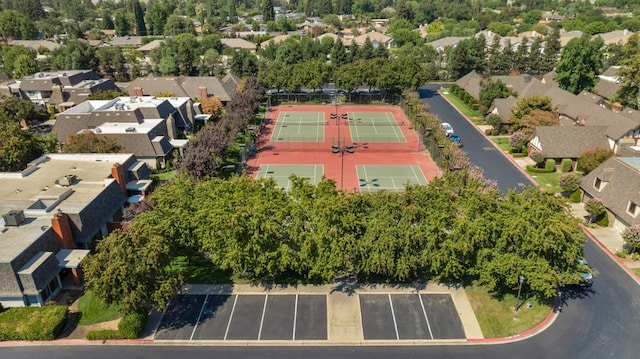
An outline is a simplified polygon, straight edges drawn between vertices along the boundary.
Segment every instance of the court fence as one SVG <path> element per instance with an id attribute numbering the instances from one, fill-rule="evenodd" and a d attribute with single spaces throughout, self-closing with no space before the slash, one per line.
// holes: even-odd
<path id="1" fill-rule="evenodd" d="M 292 102 L 318 104 L 334 104 L 335 97 L 332 93 L 318 92 L 277 92 L 269 94 L 269 104 L 273 106 Z M 355 105 L 383 103 L 391 105 L 399 105 L 403 96 L 396 94 L 391 94 L 379 92 L 369 92 L 347 93 L 340 95 L 340 104 L 351 104 Z"/>
<path id="2" fill-rule="evenodd" d="M 397 142 L 397 137 L 390 137 L 372 136 L 366 139 L 363 135 L 357 143 L 346 137 L 342 138 L 332 137 L 328 138 L 323 142 L 317 142 L 315 137 L 295 136 L 297 137 L 281 137 L 264 145 L 260 150 L 279 151 L 287 152 L 285 151 L 332 152 L 336 153 L 345 152 L 418 152 L 424 150 L 424 144 L 420 141 L 411 143 L 403 142 Z"/>

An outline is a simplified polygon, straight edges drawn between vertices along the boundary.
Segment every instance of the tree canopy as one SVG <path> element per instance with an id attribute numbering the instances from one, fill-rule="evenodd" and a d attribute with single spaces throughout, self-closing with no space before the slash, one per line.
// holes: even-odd
<path id="1" fill-rule="evenodd" d="M 589 90 L 594 86 L 601 68 L 604 54 L 602 49 L 604 44 L 601 37 L 592 38 L 586 34 L 579 38 L 575 38 L 569 41 L 562 51 L 556 67 L 556 73 L 555 79 L 561 88 L 574 94 L 577 94 L 586 89 Z"/>
<path id="2" fill-rule="evenodd" d="M 64 153 L 117 153 L 121 148 L 116 139 L 108 137 L 96 135 L 92 130 L 86 130 L 82 132 L 74 135 L 67 136 L 63 150 Z"/>

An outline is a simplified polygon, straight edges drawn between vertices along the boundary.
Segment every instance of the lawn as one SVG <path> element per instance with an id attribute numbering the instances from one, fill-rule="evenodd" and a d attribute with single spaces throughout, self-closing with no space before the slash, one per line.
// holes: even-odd
<path id="1" fill-rule="evenodd" d="M 634 268 L 632 269 L 639 277 L 640 275 L 640 268 Z"/>
<path id="2" fill-rule="evenodd" d="M 517 300 L 516 296 L 517 292 L 505 295 L 503 298 L 499 299 L 492 297 L 485 288 L 475 284 L 464 288 L 469 299 L 479 323 L 485 338 L 493 338 L 509 336 L 521 333 L 534 327 L 543 321 L 549 314 L 552 308 L 551 304 L 545 303 L 540 303 L 532 298 L 528 298 L 523 294 L 520 299 L 518 311 L 514 313 L 514 308 Z M 531 303 L 531 308 L 526 304 Z"/>
<path id="3" fill-rule="evenodd" d="M 475 118 L 482 117 L 482 113 L 479 111 L 471 109 L 470 107 L 456 96 L 450 93 L 446 92 L 440 93 L 445 97 L 459 110 L 465 115 L 469 118 L 473 119 Z"/>
<path id="4" fill-rule="evenodd" d="M 531 176 L 546 192 L 555 193 L 559 193 L 563 191 L 558 184 L 558 180 L 561 175 L 567 174 L 562 172 L 542 173 L 529 173 Z M 575 173 L 580 177 L 578 178 L 582 178 L 582 173 Z"/>
<path id="5" fill-rule="evenodd" d="M 160 182 L 164 182 L 168 181 L 175 176 L 176 172 L 176 170 L 172 170 L 168 171 L 160 172 L 159 173 L 151 175 L 151 178 L 157 178 Z"/>
<path id="6" fill-rule="evenodd" d="M 113 305 L 106 307 L 101 299 L 95 296 L 91 291 L 87 291 L 78 301 L 78 311 L 82 313 L 78 325 L 89 325 L 113 320 L 119 318 L 120 316 L 115 305 Z"/>
<path id="7" fill-rule="evenodd" d="M 53 305 L 49 305 L 41 307 L 28 307 L 8 308 L 0 314 L 0 340 L 53 340 L 61 331 L 66 321 L 67 312 L 67 308 L 63 306 Z"/>
<path id="8" fill-rule="evenodd" d="M 497 144 L 503 151 L 508 152 L 512 149 L 512 148 L 509 143 L 509 138 L 510 137 L 507 136 L 503 137 L 495 137 L 491 138 L 493 142 Z"/>
<path id="9" fill-rule="evenodd" d="M 185 283 L 194 284 L 217 284 L 240 283 L 243 281 L 232 277 L 231 272 L 222 270 L 205 258 L 200 256 L 195 256 L 188 260 L 184 256 L 176 258 L 170 269 L 181 273 Z"/>

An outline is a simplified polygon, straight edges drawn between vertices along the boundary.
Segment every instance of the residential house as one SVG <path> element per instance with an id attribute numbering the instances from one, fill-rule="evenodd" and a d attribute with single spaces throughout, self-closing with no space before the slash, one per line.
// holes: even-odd
<path id="1" fill-rule="evenodd" d="M 560 38 L 559 40 L 562 48 L 564 48 L 570 40 L 581 37 L 584 33 L 583 32 L 579 30 L 567 31 L 561 28 L 560 33 Z"/>
<path id="2" fill-rule="evenodd" d="M 189 97 L 193 99 L 202 99 L 210 97 L 218 97 L 223 104 L 229 102 L 234 95 L 237 85 L 240 81 L 235 75 L 227 75 L 221 80 L 216 77 L 208 76 L 182 76 L 160 77 L 150 75 L 146 77 L 139 77 L 128 84 L 126 91 L 132 96 L 154 96 L 160 94 L 170 94 L 175 97 Z"/>
<path id="3" fill-rule="evenodd" d="M 0 85 L 0 91 L 7 92 L 15 96 L 32 101 L 36 106 L 43 107 L 54 106 L 59 111 L 63 111 L 73 106 L 86 100 L 88 96 L 98 91 L 115 90 L 119 89 L 112 80 L 101 78 L 99 74 L 92 70 L 65 70 L 63 71 L 41 72 L 26 76 L 22 79 L 17 81 L 12 81 Z"/>
<path id="4" fill-rule="evenodd" d="M 91 243 L 107 235 L 115 222 L 119 221 L 128 195 L 127 189 L 130 183 L 135 184 L 135 189 L 142 188 L 146 191 L 152 182 L 146 178 L 137 178 L 149 174 L 132 154 L 49 154 L 41 157 L 30 164 L 24 171 L 15 173 L 0 173 L 0 274 L 0 304 L 5 307 L 30 306 L 40 306 L 56 296 L 64 284 L 79 287 L 83 285 L 82 261 L 88 254 Z"/>
<path id="5" fill-rule="evenodd" d="M 510 96 L 506 98 L 495 98 L 489 110 L 490 114 L 498 115 L 500 117 L 501 121 L 500 127 L 508 128 L 511 124 L 511 109 L 517 104 L 517 100 L 514 96 Z"/>
<path id="6" fill-rule="evenodd" d="M 359 46 L 361 46 L 365 43 L 367 38 L 372 42 L 374 49 L 380 46 L 386 48 L 390 48 L 395 46 L 395 41 L 391 37 L 378 32 L 373 31 L 357 36 L 353 39 L 353 43 Z"/>
<path id="7" fill-rule="evenodd" d="M 121 97 L 111 100 L 101 100 L 87 101 L 60 114 L 57 119 L 53 129 L 63 147 L 68 136 L 77 134 L 89 129 L 97 135 L 116 139 L 121 147 L 121 152 L 134 153 L 140 161 L 144 161 L 151 169 L 165 168 L 167 161 L 171 159 L 175 148 L 182 149 L 187 144 L 186 133 L 193 132 L 196 112 L 193 108 L 193 103 L 188 97 L 176 98 L 159 98 L 148 96 L 140 97 Z"/>
<path id="8" fill-rule="evenodd" d="M 471 72 L 462 77 L 455 82 L 456 85 L 463 89 L 471 96 L 475 99 L 479 99 L 479 95 L 481 86 L 481 83 L 483 79 L 477 72 L 471 70 Z"/>
<path id="9" fill-rule="evenodd" d="M 450 37 L 446 37 L 427 43 L 430 45 L 437 51 L 440 52 L 444 52 L 448 49 L 457 46 L 458 43 L 464 39 L 466 38 L 464 37 L 456 37 L 452 36 Z"/>
<path id="10" fill-rule="evenodd" d="M 41 49 L 45 49 L 49 51 L 49 52 L 54 50 L 61 46 L 61 44 L 53 41 L 43 40 L 13 40 L 10 44 L 10 46 L 14 46 L 19 45 L 31 49 L 37 53 L 37 59 L 45 59 L 48 55 L 40 53 Z"/>
<path id="11" fill-rule="evenodd" d="M 563 159 L 571 159 L 574 165 L 579 157 L 588 150 L 598 148 L 609 149 L 609 144 L 606 134 L 607 126 L 540 126 L 536 127 L 534 137 L 528 144 L 529 153 L 536 151 L 542 153 L 545 159 L 555 159 L 557 164 L 560 164 Z"/>
<path id="12" fill-rule="evenodd" d="M 221 42 L 223 47 L 232 49 L 237 51 L 243 49 L 249 50 L 251 53 L 255 53 L 257 46 L 253 43 L 249 41 L 239 38 L 221 38 Z"/>
<path id="13" fill-rule="evenodd" d="M 617 92 L 620 86 L 619 84 L 620 80 L 617 73 L 621 66 L 611 66 L 598 76 L 599 80 L 594 87 L 594 92 L 598 95 L 607 100 L 612 100 Z"/>
<path id="14" fill-rule="evenodd" d="M 137 48 L 143 45 L 143 40 L 146 36 L 132 36 L 128 35 L 124 36 L 116 36 L 114 35 L 111 39 L 108 44 L 111 46 L 122 47 L 130 47 Z"/>
<path id="15" fill-rule="evenodd" d="M 622 30 L 615 30 L 610 32 L 593 35 L 592 39 L 593 38 L 599 37 L 603 40 L 605 45 L 625 44 L 628 40 L 634 33 L 626 29 Z"/>
<path id="16" fill-rule="evenodd" d="M 264 48 L 263 49 L 272 44 L 277 45 L 284 41 L 290 37 L 290 35 L 286 34 L 280 34 L 268 40 L 264 41 L 260 43 L 260 48 Z"/>
<path id="17" fill-rule="evenodd" d="M 584 199 L 596 198 L 602 201 L 614 219 L 612 225 L 614 229 L 621 230 L 633 225 L 640 225 L 640 157 L 613 157 L 604 162 L 597 168 L 585 176 L 582 180 L 580 186 L 584 193 Z M 640 156 L 640 148 L 636 148 L 636 153 Z"/>

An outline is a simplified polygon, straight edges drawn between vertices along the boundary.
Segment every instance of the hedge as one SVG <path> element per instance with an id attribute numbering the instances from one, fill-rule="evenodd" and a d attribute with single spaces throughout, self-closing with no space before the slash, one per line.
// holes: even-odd
<path id="1" fill-rule="evenodd" d="M 608 227 L 609 223 L 609 217 L 607 212 L 604 213 L 596 219 L 596 224 L 602 227 Z"/>
<path id="2" fill-rule="evenodd" d="M 550 173 L 554 171 L 552 170 L 550 171 L 545 168 L 539 168 L 529 165 L 527 165 L 526 168 L 528 172 L 535 173 Z"/>
<path id="3" fill-rule="evenodd" d="M 93 330 L 88 332 L 85 337 L 88 340 L 102 340 L 121 339 L 123 338 L 121 334 L 116 330 L 108 329 L 103 329 L 101 330 Z"/>
<path id="4" fill-rule="evenodd" d="M 129 339 L 135 339 L 141 336 L 147 321 L 147 314 L 141 313 L 135 313 L 124 316 L 118 325 L 118 329 L 120 333 L 124 338 Z"/>
<path id="5" fill-rule="evenodd" d="M 32 340 L 36 341 L 49 340 L 53 340 L 60 334 L 66 323 L 67 315 L 67 310 L 66 306 L 48 305 L 41 307 L 27 307 L 9 308 L 0 314 L 0 341 L 7 340 Z"/>
<path id="6" fill-rule="evenodd" d="M 554 159 L 547 159 L 545 165 L 545 169 L 550 173 L 555 171 L 555 169 L 556 163 Z"/>
<path id="7" fill-rule="evenodd" d="M 572 168 L 572 160 L 567 158 L 561 160 L 561 170 L 563 173 L 570 172 Z"/>
<path id="8" fill-rule="evenodd" d="M 570 196 L 570 201 L 573 203 L 580 203 L 582 195 L 582 192 L 580 188 L 579 188 L 573 192 Z"/>

